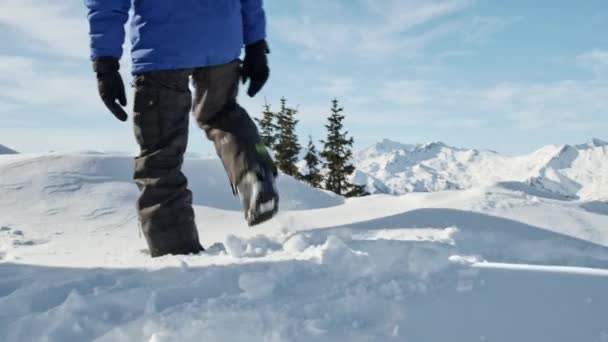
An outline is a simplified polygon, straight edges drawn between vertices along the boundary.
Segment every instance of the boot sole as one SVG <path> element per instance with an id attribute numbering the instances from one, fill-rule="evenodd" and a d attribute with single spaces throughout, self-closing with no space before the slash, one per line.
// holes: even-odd
<path id="1" fill-rule="evenodd" d="M 248 220 L 248 226 L 252 227 L 258 225 L 267 221 L 273 218 L 278 212 L 278 202 L 277 205 L 271 210 L 260 214 L 255 216 L 250 217 L 250 220 Z"/>

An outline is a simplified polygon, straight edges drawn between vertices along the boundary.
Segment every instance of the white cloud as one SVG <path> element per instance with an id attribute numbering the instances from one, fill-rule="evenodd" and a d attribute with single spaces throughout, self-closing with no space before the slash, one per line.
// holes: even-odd
<path id="1" fill-rule="evenodd" d="M 273 34 L 285 42 L 297 45 L 304 49 L 303 56 L 313 56 L 318 60 L 333 54 L 349 54 L 360 59 L 380 58 L 406 54 L 414 55 L 434 41 L 455 32 L 460 32 L 462 23 L 446 23 L 437 21 L 472 6 L 473 0 L 444 0 L 434 1 L 412 0 L 390 0 L 382 1 L 381 6 L 377 1 L 365 0 L 356 0 L 356 4 L 347 7 L 362 6 L 369 14 L 365 16 L 349 14 L 348 9 L 334 4 L 330 6 L 324 5 L 314 8 L 302 1 L 297 3 L 301 9 L 295 12 L 300 14 L 273 18 L 269 23 Z"/>
<path id="2" fill-rule="evenodd" d="M 355 88 L 356 81 L 351 78 L 340 78 L 328 79 L 326 78 L 321 80 L 322 84 L 318 89 L 333 97 L 340 97 L 348 95 L 352 93 Z"/>
<path id="3" fill-rule="evenodd" d="M 519 18 L 511 19 L 483 16 L 474 16 L 466 22 L 466 25 L 462 25 L 462 33 L 465 41 L 475 43 L 484 43 L 489 37 L 505 28 L 509 25 L 521 19 Z"/>
<path id="4" fill-rule="evenodd" d="M 101 102 L 98 98 L 94 76 L 84 77 L 78 74 L 61 71 L 56 65 L 44 63 L 32 58 L 25 57 L 5 56 L 0 56 L 0 74 L 2 74 L 2 81 L 0 81 L 0 97 L 14 104 L 37 108 L 43 107 L 52 108 L 54 112 L 60 112 L 65 114 L 86 115 L 95 110 L 99 111 Z M 47 115 L 45 112 L 38 115 Z"/>
<path id="5" fill-rule="evenodd" d="M 408 106 L 423 105 L 432 101 L 433 98 L 431 88 L 434 87 L 434 83 L 430 81 L 418 80 L 405 80 L 401 81 L 391 81 L 384 84 L 382 92 L 383 98 L 388 100 L 400 106 Z"/>
<path id="6" fill-rule="evenodd" d="M 598 75 L 608 75 L 608 50 L 595 49 L 590 51 L 580 54 L 576 57 L 576 61 L 578 66 L 591 71 Z"/>
<path id="7" fill-rule="evenodd" d="M 26 0 L 0 0 L 0 24 L 7 27 L 16 33 L 11 39 L 10 44 L 35 53 L 26 57 L 22 55 L 0 55 L 0 98 L 3 102 L 11 104 L 11 108 L 4 106 L 0 109 L 3 119 L 26 112 L 31 120 L 48 120 L 48 112 L 55 113 L 63 118 L 73 116 L 88 116 L 106 111 L 98 97 L 94 75 L 89 63 L 89 40 L 85 6 L 82 1 L 63 2 Z"/>
<path id="8" fill-rule="evenodd" d="M 447 0 L 431 1 L 409 0 L 387 0 L 380 3 L 374 0 L 365 0 L 366 7 L 373 13 L 381 16 L 383 21 L 382 25 L 378 30 L 388 33 L 397 33 L 406 31 L 420 25 L 424 24 L 466 8 L 472 5 L 475 2 L 471 0 Z"/>
<path id="9" fill-rule="evenodd" d="M 442 52 L 437 55 L 437 59 L 440 60 L 454 58 L 461 58 L 471 56 L 475 54 L 476 53 L 472 50 L 449 50 Z"/>
<path id="10" fill-rule="evenodd" d="M 28 38 L 27 47 L 34 50 L 40 50 L 52 55 L 79 58 L 88 58 L 88 30 L 85 7 L 82 1 L 52 1 L 30 0 L 0 0 L 0 23 L 4 24 L 22 34 Z"/>
<path id="11" fill-rule="evenodd" d="M 378 97 L 390 102 L 399 109 L 403 120 L 414 120 L 419 123 L 426 123 L 431 126 L 478 127 L 485 124 L 494 125 L 502 125 L 509 124 L 518 129 L 534 130 L 539 129 L 558 129 L 566 131 L 580 131 L 595 129 L 599 127 L 608 127 L 608 123 L 605 119 L 608 115 L 608 81 L 560 81 L 544 83 L 498 83 L 488 88 L 468 86 L 447 86 L 438 82 L 423 80 L 407 80 L 395 82 L 385 82 L 379 93 Z M 399 114 L 395 114 L 391 121 L 397 120 Z"/>
<path id="12" fill-rule="evenodd" d="M 474 129 L 479 128 L 484 126 L 488 124 L 487 120 L 479 118 L 465 117 L 459 117 L 457 118 L 445 118 L 433 123 L 434 126 L 441 128 L 453 128 Z"/>
<path id="13" fill-rule="evenodd" d="M 500 84 L 487 91 L 481 92 L 481 100 L 485 107 L 506 115 L 511 120 L 521 129 L 547 129 L 556 128 L 562 130 L 588 130 L 608 125 L 605 119 L 608 115 L 608 82 L 598 81 L 581 81 L 568 80 L 548 83 L 526 84 L 520 84 L 508 83 Z"/>

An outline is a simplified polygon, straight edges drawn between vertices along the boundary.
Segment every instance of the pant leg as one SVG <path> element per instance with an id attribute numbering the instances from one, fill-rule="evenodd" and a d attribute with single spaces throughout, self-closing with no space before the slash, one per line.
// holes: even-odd
<path id="1" fill-rule="evenodd" d="M 152 71 L 135 77 L 134 130 L 136 139 L 140 147 L 140 154 L 135 159 L 134 179 L 141 192 L 137 204 L 140 223 L 152 257 L 168 254 L 181 254 L 196 253 L 202 250 L 198 237 L 192 205 L 192 193 L 187 187 L 187 179 L 181 170 L 188 139 L 188 123 L 191 104 L 191 94 L 188 86 L 191 70 Z"/>
<path id="2" fill-rule="evenodd" d="M 238 88 L 240 76 L 240 64 L 238 60 L 227 64 L 194 69 L 193 82 L 195 89 L 194 108 L 194 115 L 199 126 L 205 131 L 207 138 L 213 142 L 217 153 L 222 161 L 231 184 L 236 186 L 245 173 L 260 165 L 271 168 L 276 173 L 276 167 L 272 159 L 263 146 L 257 127 L 246 111 L 237 102 Z"/>

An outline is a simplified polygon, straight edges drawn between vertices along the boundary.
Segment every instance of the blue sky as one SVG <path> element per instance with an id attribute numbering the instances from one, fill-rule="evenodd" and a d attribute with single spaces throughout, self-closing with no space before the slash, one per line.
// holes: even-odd
<path id="1" fill-rule="evenodd" d="M 386 138 L 408 143 L 439 140 L 455 146 L 493 149 L 508 154 L 524 153 L 546 144 L 581 143 L 593 137 L 608 139 L 608 3 L 604 0 L 569 1 L 563 0 L 335 0 L 266 0 L 271 70 L 271 80 L 256 100 L 241 96 L 242 103 L 253 116 L 258 115 L 265 100 L 276 106 L 283 95 L 300 110 L 298 132 L 304 141 L 310 133 L 316 139 L 323 139 L 323 127 L 332 97 L 337 97 L 345 108 L 347 126 L 360 148 Z M 82 0 L 0 0 L 0 143 L 25 152 L 56 150 L 105 150 L 133 152 L 137 150 L 131 125 L 114 120 L 98 99 L 95 82 L 88 59 L 88 29 Z M 213 153 L 202 132 L 192 126 L 189 151 L 205 154 Z M 125 83 L 130 81 L 128 55 L 122 60 Z"/>

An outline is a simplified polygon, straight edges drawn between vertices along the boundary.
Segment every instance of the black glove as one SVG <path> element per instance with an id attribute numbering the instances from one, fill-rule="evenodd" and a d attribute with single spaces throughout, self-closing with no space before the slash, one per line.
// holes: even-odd
<path id="1" fill-rule="evenodd" d="M 250 82 L 249 87 L 246 93 L 251 97 L 255 96 L 261 89 L 269 78 L 269 73 L 268 60 L 266 54 L 270 52 L 268 47 L 266 41 L 263 39 L 252 44 L 246 45 L 245 50 L 245 56 L 242 67 L 242 81 L 244 85 L 249 78 Z"/>
<path id="2" fill-rule="evenodd" d="M 106 106 L 113 114 L 117 118 L 122 121 L 126 121 L 128 117 L 127 114 L 121 106 L 126 106 L 127 104 L 124 85 L 121 77 L 118 71 L 119 69 L 119 64 L 118 59 L 111 57 L 99 57 L 93 61 L 93 68 L 97 75 L 98 90 L 102 100 Z M 120 106 L 116 101 L 117 99 L 120 104 Z"/>

